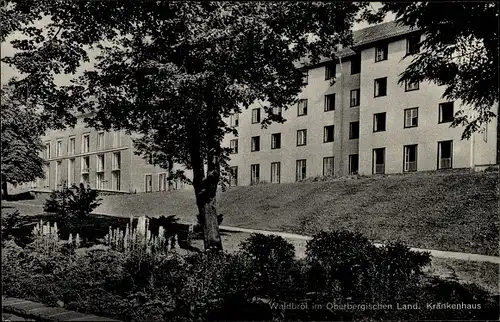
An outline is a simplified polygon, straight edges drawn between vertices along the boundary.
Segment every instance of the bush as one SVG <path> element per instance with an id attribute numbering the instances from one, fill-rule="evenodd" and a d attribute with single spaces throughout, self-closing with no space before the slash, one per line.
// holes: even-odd
<path id="1" fill-rule="evenodd" d="M 2 282 L 5 294 L 53 305 L 61 302 L 66 308 L 128 321 L 145 321 L 160 320 L 177 321 L 232 320 L 403 320 L 429 319 L 452 320 L 478 319 L 491 320 L 498 316 L 498 300 L 473 285 L 463 285 L 456 282 L 427 278 L 421 269 L 429 260 L 428 255 L 413 252 L 403 245 L 397 243 L 379 248 L 373 246 L 360 234 L 341 231 L 318 234 L 308 244 L 305 262 L 294 260 L 293 246 L 280 237 L 272 236 L 254 235 L 242 245 L 242 250 L 234 255 L 211 251 L 186 257 L 173 254 L 157 255 L 142 251 L 120 253 L 109 249 L 99 250 L 76 251 L 63 245 L 49 249 L 40 247 L 41 243 L 34 243 L 23 249 L 10 240 L 2 247 Z M 330 310 L 325 304 L 335 302 L 339 304 L 367 304 L 388 303 L 394 306 L 392 310 Z M 446 310 L 426 308 L 427 303 L 481 304 L 481 309 Z M 306 309 L 296 310 L 276 309 L 269 304 L 296 303 L 307 303 Z M 417 303 L 420 307 L 414 310 L 396 310 L 396 304 Z M 314 304 L 324 304 L 319 310 Z"/>
<path id="2" fill-rule="evenodd" d="M 261 234 L 252 234 L 247 240 L 241 243 L 241 254 L 248 257 L 251 264 L 249 268 L 254 278 L 254 287 L 257 295 L 264 298 L 274 301 L 279 301 L 295 299 L 304 295 L 305 290 L 304 269 L 304 265 L 295 261 L 295 250 L 293 245 L 280 236 L 272 235 L 268 236 Z"/>
<path id="3" fill-rule="evenodd" d="M 65 188 L 60 191 L 54 191 L 51 193 L 44 206 L 44 211 L 57 214 L 59 217 L 64 218 L 70 217 L 85 218 L 100 205 L 101 198 L 99 198 L 99 193 L 97 190 L 93 190 L 89 187 L 85 188 L 84 184 L 80 183 L 79 187 L 75 185 L 70 188 Z"/>
<path id="4" fill-rule="evenodd" d="M 24 218 L 22 218 L 18 210 L 17 210 L 12 213 L 3 213 L 1 217 L 1 234 L 2 248 L 6 241 L 11 239 L 15 241 L 18 245 L 24 246 L 33 241 L 30 235 L 30 229 L 26 224 Z"/>

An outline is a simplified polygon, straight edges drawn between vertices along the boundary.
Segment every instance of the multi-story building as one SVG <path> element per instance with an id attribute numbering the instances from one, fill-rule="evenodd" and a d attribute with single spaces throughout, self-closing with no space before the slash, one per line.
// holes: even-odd
<path id="1" fill-rule="evenodd" d="M 419 50 L 417 45 L 422 35 L 417 31 L 389 22 L 354 32 L 354 47 L 339 51 L 339 61 L 324 60 L 316 65 L 309 66 L 305 78 L 305 87 L 299 96 L 299 103 L 280 112 L 287 121 L 283 124 L 273 123 L 266 129 L 261 128 L 260 120 L 263 115 L 262 103 L 258 102 L 237 116 L 232 116 L 229 122 L 238 129 L 238 136 L 228 135 L 224 145 L 235 148 L 231 160 L 234 177 L 231 181 L 232 185 L 247 185 L 263 181 L 273 183 L 298 181 L 308 177 L 331 175 L 339 176 L 357 173 L 365 175 L 398 173 L 455 168 L 482 168 L 496 163 L 496 119 L 485 128 L 483 133 L 477 133 L 469 140 L 461 140 L 463 127 L 450 128 L 454 113 L 459 109 L 470 110 L 458 101 L 447 101 L 442 98 L 444 87 L 431 83 L 410 84 L 398 85 L 399 76 L 410 63 L 412 54 Z"/>
<path id="2" fill-rule="evenodd" d="M 127 134 L 123 131 L 104 132 L 86 128 L 81 115 L 74 128 L 61 131 L 50 131 L 41 139 L 45 145 L 43 156 L 45 162 L 45 179 L 38 179 L 34 185 L 37 190 L 56 190 L 82 182 L 94 189 L 115 193 L 120 192 L 128 193 L 162 191 L 179 188 L 183 185 L 178 182 L 169 185 L 167 178 L 167 170 L 150 164 L 140 156 L 134 154 L 133 141 L 133 136 Z"/>
<path id="3" fill-rule="evenodd" d="M 408 65 L 422 35 L 391 21 L 354 32 L 354 47 L 342 49 L 338 54 L 339 60 L 323 60 L 307 69 L 304 80 L 306 84 L 299 96 L 299 104 L 279 111 L 287 121 L 283 124 L 273 123 L 264 130 L 260 123 L 265 113 L 258 101 L 248 109 L 230 117 L 227 122 L 238 129 L 238 137 L 230 133 L 224 140 L 223 145 L 233 148 L 230 164 L 233 171 L 232 185 L 248 185 L 264 181 L 272 183 L 292 182 L 315 176 L 340 176 L 357 173 L 365 175 L 398 173 L 455 168 L 482 168 L 496 163 L 497 132 L 496 119 L 481 133 L 477 133 L 469 140 L 461 140 L 462 127 L 450 128 L 454 113 L 459 109 L 469 110 L 458 101 L 447 101 L 442 98 L 444 87 L 437 84 L 427 83 L 398 85 L 399 76 Z M 134 155 L 131 137 L 123 132 L 100 132 L 85 128 L 80 119 L 77 126 L 70 130 L 49 132 L 43 139 L 47 147 L 44 157 L 46 161 L 46 178 L 35 183 L 38 190 L 54 190 L 66 184 L 85 182 L 100 190 L 118 192 L 144 192 L 168 190 L 167 171 L 149 164 L 140 156 Z M 181 188 L 177 182 L 174 188 Z"/>

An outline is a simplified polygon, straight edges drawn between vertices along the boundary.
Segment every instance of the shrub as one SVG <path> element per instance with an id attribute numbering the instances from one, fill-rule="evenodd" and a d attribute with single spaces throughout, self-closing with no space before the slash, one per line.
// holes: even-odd
<path id="1" fill-rule="evenodd" d="M 6 213 L 1 215 L 1 235 L 2 247 L 5 241 L 16 236 L 21 227 L 22 223 L 18 209 L 12 213 Z"/>
<path id="2" fill-rule="evenodd" d="M 79 187 L 75 185 L 70 188 L 65 188 L 60 191 L 54 191 L 51 193 L 44 206 L 44 211 L 54 213 L 63 218 L 72 217 L 83 218 L 87 216 L 100 205 L 101 198 L 99 198 L 99 193 L 97 190 L 93 190 L 89 187 L 85 188 L 84 184 L 80 183 Z"/>
<path id="3" fill-rule="evenodd" d="M 303 277 L 303 265 L 295 261 L 295 250 L 293 245 L 280 236 L 272 235 L 268 236 L 261 234 L 252 234 L 247 240 L 241 243 L 241 253 L 249 258 L 251 264 L 250 268 L 254 278 L 254 287 L 258 296 L 277 301 L 296 298 L 303 295 L 305 288 Z"/>

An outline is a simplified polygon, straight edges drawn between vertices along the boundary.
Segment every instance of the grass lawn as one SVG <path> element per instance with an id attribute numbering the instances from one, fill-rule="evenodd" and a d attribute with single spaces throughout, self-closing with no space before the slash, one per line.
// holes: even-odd
<path id="1" fill-rule="evenodd" d="M 494 255 L 499 255 L 498 192 L 498 172 L 472 172 L 465 169 L 441 172 L 424 172 L 400 175 L 335 179 L 330 181 L 233 187 L 218 195 L 218 211 L 224 215 L 223 225 L 287 232 L 311 235 L 322 230 L 337 229 L 358 230 L 376 242 L 399 240 L 413 247 Z M 104 196 L 102 205 L 95 211 L 124 217 L 146 215 L 152 216 L 165 215 L 176 215 L 181 221 L 195 222 L 197 210 L 193 191 L 173 191 L 124 195 Z M 25 201 L 31 204 L 43 204 L 42 199 Z"/>
<path id="2" fill-rule="evenodd" d="M 319 231 L 340 228 L 360 231 L 377 242 L 400 240 L 414 247 L 485 254 L 498 256 L 499 228 L 497 215 L 498 205 L 498 172 L 474 172 L 457 170 L 448 172 L 433 172 L 304 183 L 272 184 L 231 188 L 219 195 L 218 211 L 224 215 L 223 225 L 288 232 L 311 235 Z M 193 193 L 189 191 L 176 191 L 168 193 L 161 192 L 144 194 L 107 196 L 97 212 L 119 214 L 123 216 L 146 214 L 150 215 L 173 214 L 182 220 L 194 222 L 197 211 Z"/>

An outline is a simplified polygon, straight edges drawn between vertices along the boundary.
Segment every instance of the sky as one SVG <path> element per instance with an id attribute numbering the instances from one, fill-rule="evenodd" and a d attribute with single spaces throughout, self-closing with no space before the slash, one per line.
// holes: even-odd
<path id="1" fill-rule="evenodd" d="M 19 76 L 16 70 L 2 63 L 0 68 L 1 70 L 1 85 L 6 84 L 11 77 L 15 76 Z M 16 35 L 14 34 L 1 44 L 0 51 L 0 57 L 9 56 L 13 54 L 14 50 L 10 44 L 10 40 L 15 39 Z M 73 76 L 69 75 L 57 75 L 56 78 L 56 82 L 60 84 L 68 83 Z M 357 23 L 353 26 L 353 30 L 357 30 L 365 28 L 369 26 L 365 21 L 364 23 Z M 378 10 L 381 6 L 381 2 L 373 2 L 370 4 L 374 10 Z M 389 13 L 384 20 L 384 22 L 392 21 L 396 17 L 391 13 Z"/>

